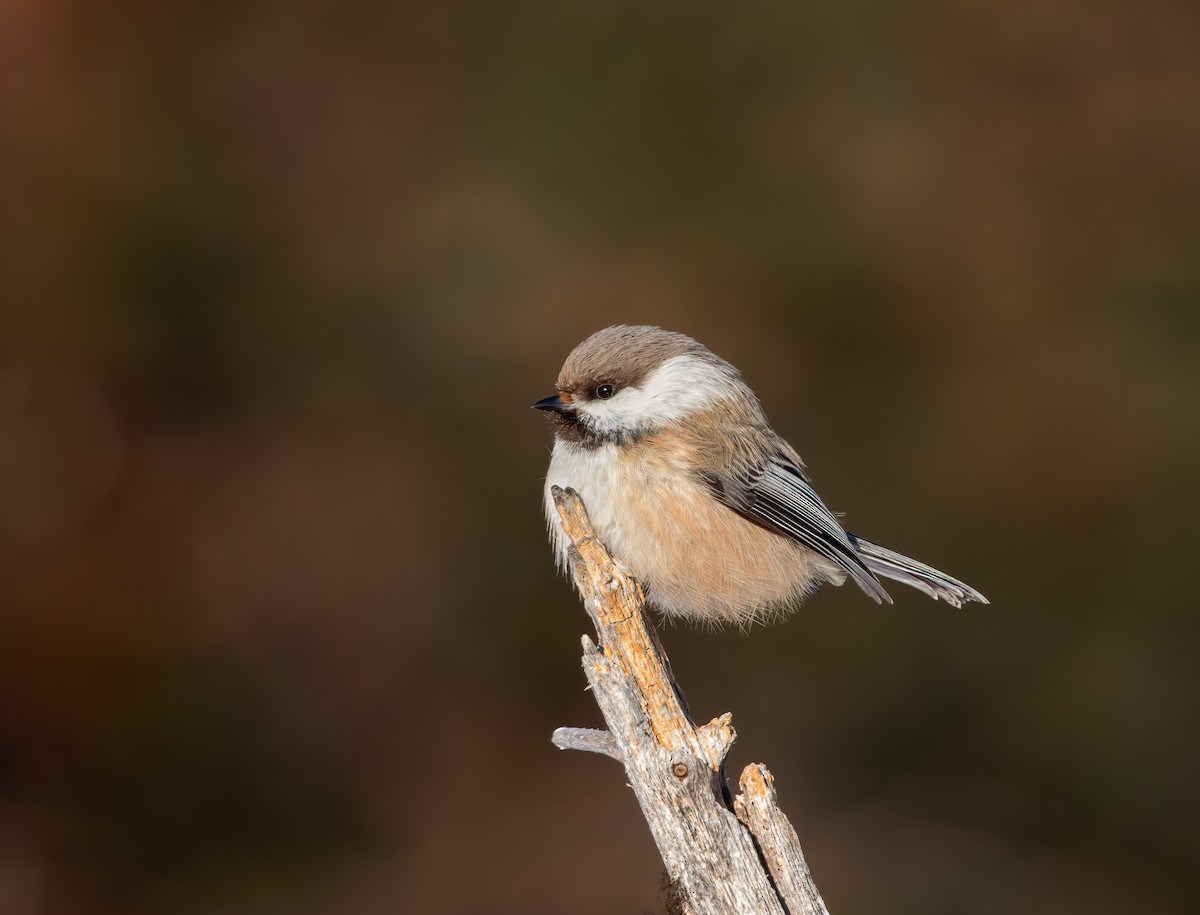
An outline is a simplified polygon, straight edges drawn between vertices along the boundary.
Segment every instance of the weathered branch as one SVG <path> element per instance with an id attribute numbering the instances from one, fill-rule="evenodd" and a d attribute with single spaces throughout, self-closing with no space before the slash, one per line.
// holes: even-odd
<path id="1" fill-rule="evenodd" d="M 552 742 L 561 749 L 571 749 L 602 754 L 618 760 L 622 759 L 619 748 L 609 731 L 601 729 L 560 727 L 556 729 L 552 736 Z"/>
<path id="2" fill-rule="evenodd" d="M 621 570 L 593 532 L 583 504 L 574 490 L 554 488 L 553 495 L 565 532 L 573 545 L 574 578 L 597 632 L 598 644 L 583 636 L 583 667 L 609 730 L 559 728 L 552 737 L 557 747 L 602 753 L 621 761 L 664 861 L 681 911 L 698 915 L 828 915 L 800 850 L 796 833 L 778 807 L 771 774 L 760 764 L 747 765 L 740 779 L 741 793 L 731 800 L 723 764 L 735 737 L 729 712 L 700 727 L 692 721 L 656 633 L 645 614 L 642 588 Z"/>

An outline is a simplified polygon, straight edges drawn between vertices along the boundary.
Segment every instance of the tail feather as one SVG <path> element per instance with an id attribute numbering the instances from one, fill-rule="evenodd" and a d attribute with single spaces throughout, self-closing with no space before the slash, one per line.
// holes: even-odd
<path id="1" fill-rule="evenodd" d="M 938 570 L 851 533 L 850 538 L 869 569 L 876 574 L 908 585 L 922 591 L 935 599 L 942 599 L 956 607 L 962 607 L 965 602 L 974 601 L 984 604 L 990 603 L 982 594 L 963 582 L 953 578 Z"/>

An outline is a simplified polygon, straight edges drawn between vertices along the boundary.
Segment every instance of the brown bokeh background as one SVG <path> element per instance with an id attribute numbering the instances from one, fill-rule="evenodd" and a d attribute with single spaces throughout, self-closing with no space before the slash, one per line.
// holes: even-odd
<path id="1" fill-rule="evenodd" d="M 599 723 L 577 662 L 586 619 L 545 548 L 539 496 L 550 436 L 529 403 L 547 394 L 567 350 L 611 322 L 656 323 L 693 334 L 741 368 L 849 527 L 965 577 L 994 602 L 958 611 L 896 587 L 897 606 L 879 608 L 851 589 L 827 590 L 787 624 L 742 635 L 668 626 L 662 636 L 698 716 L 731 711 L 742 735 L 731 762 L 767 761 L 832 912 L 1178 914 L 1200 908 L 1200 708 L 1195 519 L 1200 513 L 1200 13 L 1187 2 L 1001 4 L 690 4 L 84 3 L 9 0 L 0 7 L 0 905 L 5 914 L 641 913 L 658 910 L 659 862 L 622 773 L 611 761 L 553 750 L 552 727 Z"/>

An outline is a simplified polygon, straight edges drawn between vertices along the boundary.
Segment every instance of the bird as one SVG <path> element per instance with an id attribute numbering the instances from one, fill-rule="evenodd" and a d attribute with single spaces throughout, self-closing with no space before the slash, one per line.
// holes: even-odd
<path id="1" fill-rule="evenodd" d="M 552 493 L 556 487 L 574 489 L 582 499 L 595 532 L 621 566 L 644 587 L 648 603 L 666 617 L 715 626 L 733 625 L 743 628 L 785 617 L 825 584 L 840 586 L 849 579 L 877 603 L 893 603 L 880 578 L 897 581 L 957 607 L 969 602 L 989 603 L 979 591 L 939 570 L 849 532 L 821 500 L 797 451 L 773 429 L 758 399 L 735 367 L 689 336 L 655 326 L 615 325 L 592 333 L 569 354 L 557 378 L 555 393 L 531 405 L 550 416 L 554 440 L 545 482 L 544 508 L 559 569 L 568 570 L 570 543 L 560 524 Z"/>

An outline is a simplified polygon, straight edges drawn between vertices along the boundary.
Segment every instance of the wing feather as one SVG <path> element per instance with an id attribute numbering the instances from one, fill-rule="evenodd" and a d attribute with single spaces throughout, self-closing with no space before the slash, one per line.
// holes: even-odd
<path id="1" fill-rule="evenodd" d="M 848 573 L 862 590 L 877 602 L 891 603 L 891 599 L 865 562 L 844 530 L 813 489 L 798 458 L 786 446 L 778 449 L 769 459 L 742 464 L 734 473 L 723 477 L 711 471 L 702 474 L 718 499 L 751 522 L 789 538 L 833 562 Z"/>

